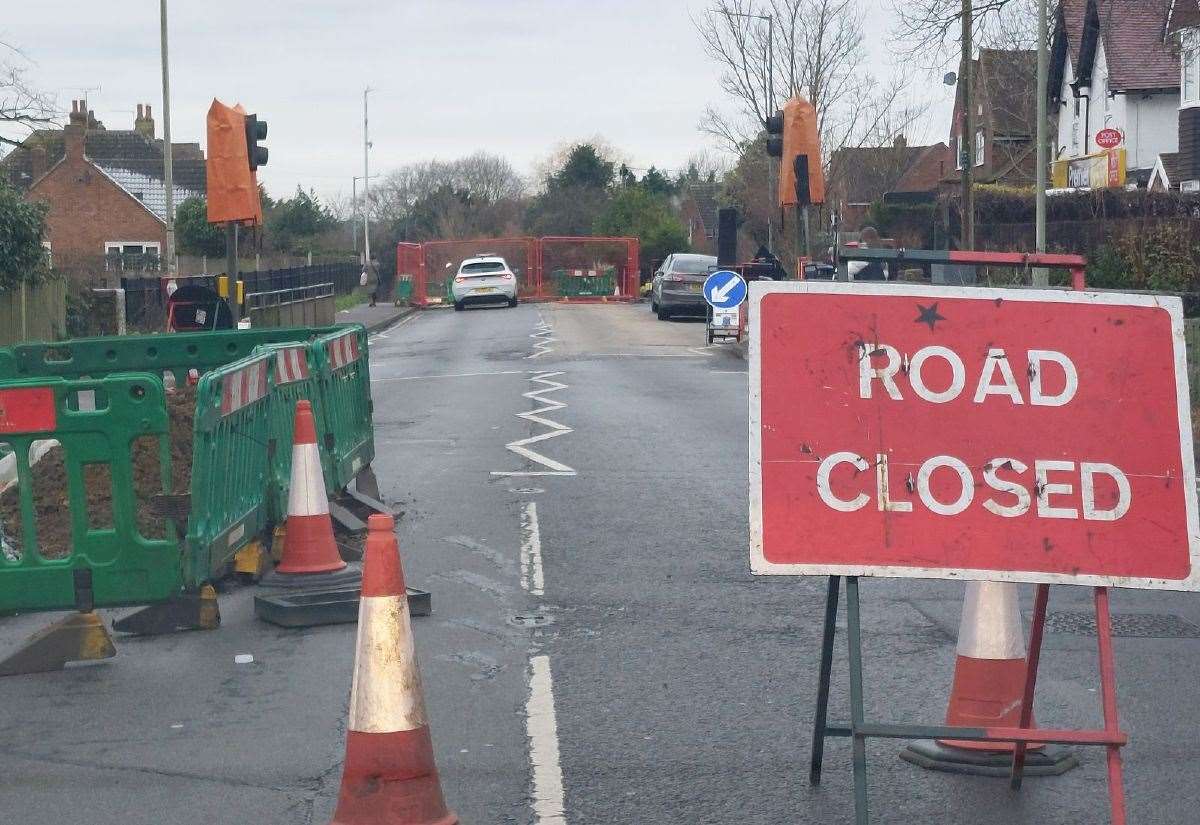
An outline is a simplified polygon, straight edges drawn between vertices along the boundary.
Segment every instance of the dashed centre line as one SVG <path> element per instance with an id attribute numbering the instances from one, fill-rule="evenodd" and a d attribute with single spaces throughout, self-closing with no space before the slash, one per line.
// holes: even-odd
<path id="1" fill-rule="evenodd" d="M 533 789 L 531 804 L 533 809 L 535 825 L 566 825 L 564 792 L 550 662 L 547 655 L 537 655 L 530 658 L 529 694 L 526 707 L 530 762 L 532 767 Z"/>
<path id="2" fill-rule="evenodd" d="M 535 502 L 527 502 L 522 506 L 521 521 L 521 549 L 520 553 L 521 581 L 522 587 L 532 595 L 543 596 L 545 585 L 539 524 L 537 514 L 537 506 Z"/>

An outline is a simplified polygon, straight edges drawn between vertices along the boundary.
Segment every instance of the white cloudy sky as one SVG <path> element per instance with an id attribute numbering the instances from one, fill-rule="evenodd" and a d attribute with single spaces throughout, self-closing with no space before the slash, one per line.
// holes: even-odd
<path id="1" fill-rule="evenodd" d="M 286 193 L 300 184 L 327 195 L 350 192 L 350 178 L 362 170 L 362 87 L 374 87 L 371 97 L 372 172 L 431 157 L 447 159 L 483 149 L 506 155 L 522 172 L 563 142 L 602 133 L 637 166 L 677 167 L 691 153 L 712 144 L 697 128 L 706 105 L 722 102 L 715 68 L 702 51 L 691 20 L 710 4 L 702 0 L 203 0 L 172 0 L 170 11 L 173 129 L 175 140 L 203 140 L 205 110 L 213 97 L 242 103 L 269 121 L 271 161 L 259 174 L 272 193 Z M 111 128 L 130 128 L 136 103 L 152 102 L 161 134 L 157 3 L 152 0 L 44 0 L 8 5 L 0 19 L 0 40 L 20 46 L 29 59 L 29 79 L 57 95 L 64 110 L 85 86 L 92 109 Z M 870 10 L 867 18 L 876 72 L 889 72 L 888 39 L 894 0 L 861 0 Z M 911 137 L 942 139 L 949 115 L 950 91 L 935 82 L 926 86 L 936 98 L 926 126 Z"/>

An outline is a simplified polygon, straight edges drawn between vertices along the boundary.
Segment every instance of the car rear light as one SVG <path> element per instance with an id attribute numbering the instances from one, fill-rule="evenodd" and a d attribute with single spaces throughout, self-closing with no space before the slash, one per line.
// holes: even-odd
<path id="1" fill-rule="evenodd" d="M 501 277 L 502 280 L 509 280 L 513 279 L 514 276 L 510 273 L 502 273 L 500 277 Z"/>
<path id="2" fill-rule="evenodd" d="M 462 276 L 458 276 L 454 279 L 455 283 L 465 283 L 467 279 Z"/>

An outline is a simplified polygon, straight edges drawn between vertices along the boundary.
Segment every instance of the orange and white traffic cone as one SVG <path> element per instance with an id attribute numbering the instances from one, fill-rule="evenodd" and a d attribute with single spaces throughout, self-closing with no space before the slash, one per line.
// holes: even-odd
<path id="1" fill-rule="evenodd" d="M 369 517 L 359 615 L 355 664 L 350 702 L 346 751 L 341 787 L 332 825 L 456 825 L 458 817 L 446 807 L 436 767 L 411 629 L 406 587 L 391 516 L 377 514 Z"/>
<path id="2" fill-rule="evenodd" d="M 262 585 L 281 587 L 313 587 L 356 583 L 361 578 L 361 570 L 346 563 L 340 556 L 334 537 L 311 404 L 307 399 L 296 402 L 288 509 L 282 558 L 275 569 L 262 577 Z"/>
<path id="3" fill-rule="evenodd" d="M 969 582 L 967 587 L 959 633 L 955 671 L 946 718 L 946 725 L 975 728 L 1019 727 L 1026 676 L 1027 652 L 1016 584 L 995 582 Z M 1009 776 L 1014 748 L 1013 743 L 954 740 L 923 740 L 914 743 L 901 754 L 902 759 L 929 769 L 984 775 Z M 1078 761 L 1072 752 L 1053 746 L 1031 745 L 1027 752 L 1025 771 L 1027 775 L 1058 775 L 1077 765 Z"/>

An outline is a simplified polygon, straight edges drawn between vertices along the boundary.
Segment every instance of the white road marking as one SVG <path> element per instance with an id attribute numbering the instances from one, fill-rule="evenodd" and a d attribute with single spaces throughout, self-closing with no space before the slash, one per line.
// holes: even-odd
<path id="1" fill-rule="evenodd" d="M 520 562 L 522 578 L 521 583 L 525 590 L 536 596 L 544 596 L 544 577 L 539 526 L 536 503 L 528 502 L 523 505 L 521 516 L 521 541 Z"/>
<path id="2" fill-rule="evenodd" d="M 544 320 L 539 310 L 539 323 L 534 333 L 529 336 L 534 339 L 533 344 L 535 351 L 526 357 L 526 359 L 534 359 L 554 351 L 550 344 L 557 341 L 553 336 L 553 328 Z"/>
<path id="3" fill-rule="evenodd" d="M 526 370 L 510 370 L 506 371 L 485 372 L 450 374 L 442 374 L 411 376 L 389 377 L 372 378 L 371 383 L 394 381 L 402 381 L 436 379 L 447 378 L 460 378 L 507 375 L 525 375 L 531 372 Z"/>
<path id="4" fill-rule="evenodd" d="M 572 428 L 542 416 L 542 414 L 565 408 L 565 403 L 543 397 L 544 394 L 568 388 L 566 384 L 550 379 L 563 375 L 562 371 L 541 373 L 530 377 L 529 381 L 544 384 L 544 388 L 524 393 L 522 395 L 543 405 L 533 410 L 516 414 L 520 418 L 548 427 L 548 431 L 507 444 L 506 449 L 524 457 L 546 469 L 519 471 L 492 471 L 493 476 L 575 476 L 577 471 L 563 463 L 547 457 L 529 448 L 530 445 L 573 432 Z"/>
<path id="5" fill-rule="evenodd" d="M 530 679 L 527 706 L 527 734 L 530 741 L 530 759 L 533 775 L 533 792 L 531 801 L 535 825 L 566 825 L 563 780 L 559 749 L 551 670 L 548 656 L 538 655 L 530 658 Z"/>

